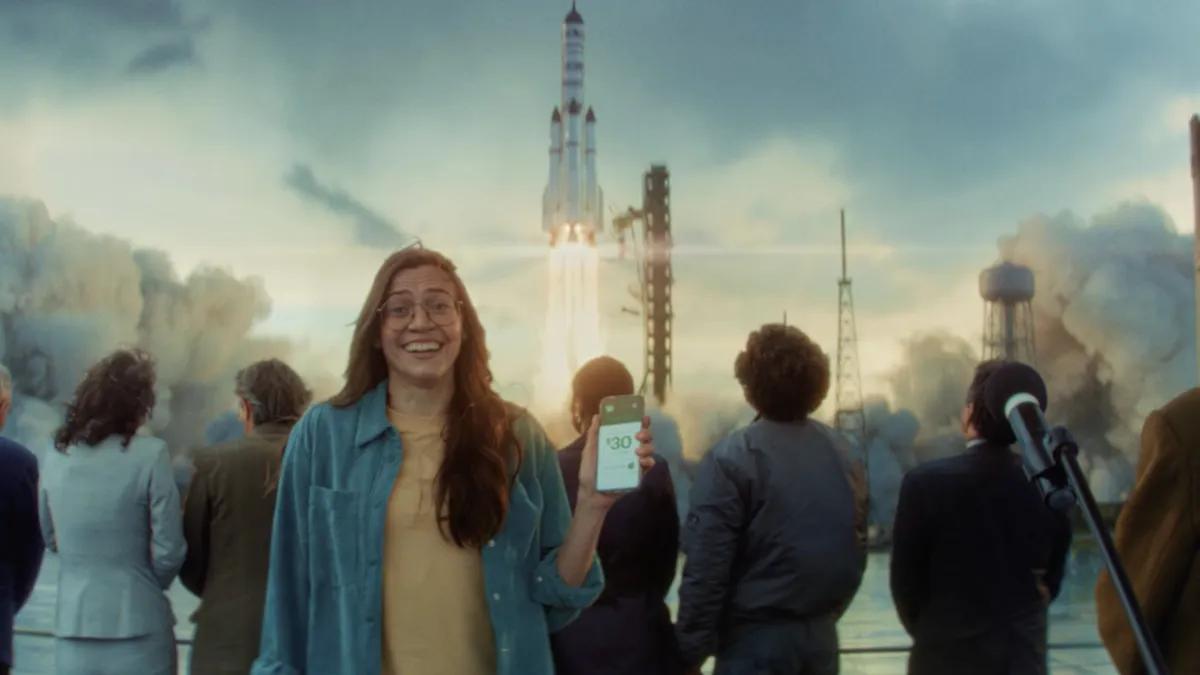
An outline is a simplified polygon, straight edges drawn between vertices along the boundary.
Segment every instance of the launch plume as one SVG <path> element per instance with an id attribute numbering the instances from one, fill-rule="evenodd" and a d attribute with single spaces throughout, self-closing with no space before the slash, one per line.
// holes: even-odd
<path id="1" fill-rule="evenodd" d="M 142 347 L 157 357 L 157 405 L 148 426 L 177 452 L 203 442 L 207 423 L 232 408 L 232 378 L 239 368 L 264 357 L 292 358 L 292 346 L 283 340 L 251 336 L 252 328 L 267 316 L 272 305 L 261 283 L 254 279 L 240 279 L 221 269 L 198 269 L 181 280 L 164 252 L 136 248 L 127 241 L 91 233 L 69 221 L 52 219 L 42 202 L 0 197 L 0 356 L 14 376 L 14 410 L 3 432 L 40 453 L 61 421 L 62 409 L 86 368 L 117 347 Z"/>
<path id="2" fill-rule="evenodd" d="M 1162 208 L 1145 202 L 1129 202 L 1087 220 L 1071 212 L 1030 218 L 999 242 L 1000 259 L 1030 267 L 1035 273 L 1037 289 L 1033 302 L 1037 366 L 1048 384 L 1051 396 L 1047 415 L 1052 423 L 1067 425 L 1079 442 L 1092 489 L 1100 501 L 1119 501 L 1131 486 L 1141 425 L 1148 413 L 1196 384 L 1196 343 L 1192 236 L 1178 233 Z M 954 426 L 979 351 L 960 338 L 944 334 L 922 336 L 908 343 L 905 360 L 893 375 L 891 399 L 904 409 L 891 413 L 881 400 L 867 414 L 873 492 L 882 515 L 889 523 L 902 471 L 926 459 L 960 449 Z"/>
<path id="3" fill-rule="evenodd" d="M 1017 234 L 1000 240 L 1001 257 L 1034 268 L 1039 289 L 1033 301 L 1039 367 L 1051 392 L 1049 412 L 1054 420 L 1069 425 L 1091 461 L 1093 489 L 1112 493 L 1128 490 L 1137 456 L 1139 431 L 1147 414 L 1196 384 L 1197 354 L 1192 236 L 1177 233 L 1169 216 L 1158 206 L 1140 202 L 1123 204 L 1086 222 L 1071 213 L 1033 219 L 1021 224 Z"/>

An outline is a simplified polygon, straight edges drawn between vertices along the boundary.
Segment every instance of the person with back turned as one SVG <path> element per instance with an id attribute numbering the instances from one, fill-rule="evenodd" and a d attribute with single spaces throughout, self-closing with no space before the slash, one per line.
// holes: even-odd
<path id="1" fill-rule="evenodd" d="M 1148 627 L 1157 640 L 1167 668 L 1172 675 L 1200 673 L 1200 641 L 1195 638 L 1200 625 L 1200 504 L 1197 493 L 1200 482 L 1200 389 L 1191 389 L 1148 416 L 1143 425 L 1135 484 L 1116 522 L 1114 544 L 1130 579 Z M 1120 675 L 1142 675 L 1146 672 L 1129 623 L 1108 572 L 1103 570 L 1096 585 L 1095 596 L 1099 633 Z"/>
<path id="2" fill-rule="evenodd" d="M 235 391 L 239 415 L 247 435 L 200 451 L 195 458 L 196 470 L 184 498 L 184 530 L 189 550 L 179 578 L 186 588 L 202 599 L 194 618 L 196 625 L 190 667 L 190 675 L 246 675 L 258 653 L 279 468 L 288 434 L 313 399 L 302 378 L 284 362 L 272 359 L 254 363 L 235 375 Z"/>
<path id="3" fill-rule="evenodd" d="M 1038 489 L 1027 478 L 1019 455 L 1010 448 L 1017 440 L 1007 420 L 993 418 L 983 399 L 988 380 L 1003 362 L 989 360 L 976 367 L 961 418 L 968 450 L 963 454 L 922 464 L 905 475 L 895 518 L 890 583 L 899 620 L 913 639 L 908 668 L 909 675 L 1044 675 L 1047 671 L 1048 607 L 1061 588 L 1071 537 L 1068 517 L 1046 506 Z"/>
<path id="4" fill-rule="evenodd" d="M 138 433 L 148 420 L 155 405 L 156 370 L 152 357 L 140 350 L 119 350 L 90 368 L 67 405 L 64 423 L 55 436 L 55 450 L 44 455 L 40 499 L 40 521 L 47 547 L 58 554 L 55 662 L 59 675 L 176 675 L 177 652 L 172 608 L 167 593 L 186 557 L 180 499 L 167 446 L 162 440 Z"/>
<path id="5" fill-rule="evenodd" d="M 716 675 L 834 675 L 839 672 L 837 623 L 858 590 L 866 565 L 867 486 L 862 464 L 852 458 L 849 443 L 834 430 L 810 418 L 824 400 L 830 385 L 829 360 L 817 344 L 795 327 L 771 323 L 750 334 L 745 350 L 736 357 L 735 373 L 759 419 L 725 438 L 704 457 L 696 473 L 682 536 L 687 558 L 683 573 L 676 631 L 685 672 L 698 674 L 706 657 L 716 656 Z"/>
<path id="6" fill-rule="evenodd" d="M 38 469 L 37 459 L 26 447 L 0 436 L 0 675 L 8 675 L 13 665 L 13 632 L 15 615 L 29 598 L 34 588 L 43 557 L 44 545 L 38 521 L 37 499 Z M 4 428 L 12 402 L 12 379 L 7 369 L 0 364 L 0 429 Z"/>
<path id="7" fill-rule="evenodd" d="M 551 636 L 556 675 L 671 675 L 678 669 L 672 623 L 665 598 L 674 579 L 678 562 L 679 517 L 668 464 L 660 457 L 637 490 L 620 498 L 610 510 L 600 534 L 598 553 L 607 580 L 599 598 L 574 622 Z M 574 425 L 580 437 L 559 452 L 559 461 L 572 510 L 577 504 L 578 478 L 589 421 L 598 414 L 602 398 L 634 393 L 633 377 L 623 364 L 609 356 L 590 360 L 577 373 L 573 382 L 572 410 Z"/>

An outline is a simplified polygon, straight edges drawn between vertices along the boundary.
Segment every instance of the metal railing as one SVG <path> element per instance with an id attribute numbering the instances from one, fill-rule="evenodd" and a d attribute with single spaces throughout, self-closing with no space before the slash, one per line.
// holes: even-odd
<path id="1" fill-rule="evenodd" d="M 886 645 L 871 647 L 843 647 L 839 649 L 839 654 L 846 655 L 896 654 L 907 653 L 912 648 L 907 645 Z M 1050 643 L 1047 651 L 1070 651 L 1104 649 L 1102 643 L 1074 642 L 1067 642 L 1063 643 Z M 30 637 L 46 639 L 51 639 L 55 638 L 53 631 L 38 629 L 31 629 L 16 627 L 13 635 L 20 637 Z M 180 638 L 176 637 L 176 646 L 192 646 L 192 638 Z"/>

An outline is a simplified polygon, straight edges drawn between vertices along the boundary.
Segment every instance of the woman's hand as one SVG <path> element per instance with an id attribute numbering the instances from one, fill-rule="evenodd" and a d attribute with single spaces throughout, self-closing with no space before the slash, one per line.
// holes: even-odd
<path id="1" fill-rule="evenodd" d="M 593 416 L 582 453 L 579 475 L 579 487 L 577 497 L 577 511 L 582 507 L 593 511 L 606 512 L 624 493 L 601 493 L 596 491 L 598 448 L 599 416 Z M 653 437 L 650 427 L 650 417 L 644 416 L 642 422 L 642 427 L 635 437 L 639 443 L 636 451 L 643 475 L 655 465 Z"/>

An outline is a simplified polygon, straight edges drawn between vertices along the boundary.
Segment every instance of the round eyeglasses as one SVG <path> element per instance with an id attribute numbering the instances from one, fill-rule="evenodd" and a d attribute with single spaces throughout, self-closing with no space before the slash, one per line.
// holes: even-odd
<path id="1" fill-rule="evenodd" d="M 385 303 L 378 311 L 389 327 L 405 326 L 413 320 L 419 307 L 433 324 L 440 326 L 447 326 L 454 322 L 459 316 L 458 302 L 448 297 L 432 297 L 418 303 L 405 299 L 392 299 Z"/>

